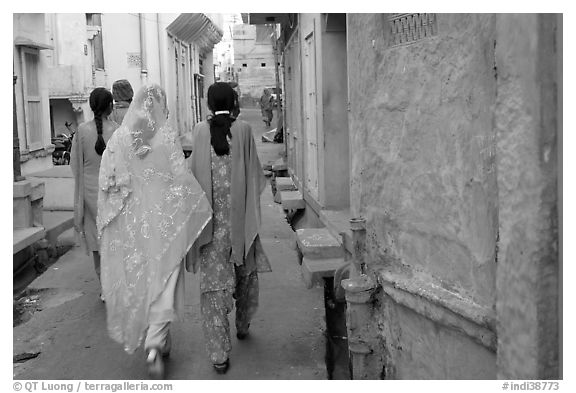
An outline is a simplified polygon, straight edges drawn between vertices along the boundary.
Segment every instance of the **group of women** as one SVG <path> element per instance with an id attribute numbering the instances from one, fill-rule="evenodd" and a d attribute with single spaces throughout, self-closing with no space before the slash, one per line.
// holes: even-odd
<path id="1" fill-rule="evenodd" d="M 184 296 L 184 269 L 200 274 L 200 305 L 207 352 L 216 372 L 224 373 L 228 370 L 231 341 L 228 314 L 236 307 L 235 325 L 237 339 L 245 339 L 249 333 L 250 322 L 258 306 L 258 273 L 272 270 L 259 239 L 260 217 L 260 196 L 265 184 L 250 125 L 236 118 L 238 101 L 230 84 L 219 82 L 209 86 L 207 97 L 211 117 L 195 126 L 192 155 L 185 160 L 177 131 L 172 125 L 165 91 L 158 85 L 145 85 L 124 106 L 113 105 L 114 97 L 106 88 L 96 88 L 89 96 L 94 119 L 80 125 L 73 142 L 72 167 L 75 177 L 75 228 L 93 256 L 95 269 L 101 283 L 101 298 L 106 304 L 108 333 L 131 354 L 144 342 L 149 375 L 153 378 L 164 378 L 164 357 L 169 355 L 171 346 L 170 325 L 182 311 Z M 112 88 L 127 92 L 126 81 Z M 118 117 L 117 106 L 123 110 Z"/>

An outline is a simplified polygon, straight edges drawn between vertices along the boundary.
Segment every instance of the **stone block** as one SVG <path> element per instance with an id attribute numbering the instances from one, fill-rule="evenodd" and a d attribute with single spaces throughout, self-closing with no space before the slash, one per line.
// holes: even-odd
<path id="1" fill-rule="evenodd" d="M 22 180 L 24 181 L 14 182 L 13 185 L 13 198 L 22 198 L 27 197 L 31 194 L 32 190 L 32 186 L 31 182 L 27 180 Z"/>
<path id="2" fill-rule="evenodd" d="M 302 195 L 299 191 L 282 191 L 275 194 L 280 194 L 281 198 L 282 206 L 284 210 L 296 210 L 305 208 L 305 202 Z"/>
<path id="3" fill-rule="evenodd" d="M 343 258 L 315 259 L 304 257 L 301 266 L 302 277 L 308 290 L 316 285 L 323 285 L 323 278 L 334 277 L 334 273 L 340 268 L 347 264 L 346 263 Z"/>
<path id="4" fill-rule="evenodd" d="M 26 228 L 33 226 L 33 216 L 31 203 L 29 195 L 25 197 L 13 197 L 13 229 Z"/>
<path id="5" fill-rule="evenodd" d="M 32 179 L 30 180 L 31 186 L 31 195 L 30 193 L 31 201 L 33 202 L 44 197 L 45 193 L 45 185 L 43 181 L 36 179 Z"/>
<path id="6" fill-rule="evenodd" d="M 73 227 L 73 211 L 45 211 L 43 214 L 43 218 L 44 226 L 46 230 L 46 239 L 51 245 L 56 246 L 58 237 L 61 234 L 65 231 Z"/>
<path id="7" fill-rule="evenodd" d="M 290 177 L 276 177 L 276 189 L 279 191 L 293 191 L 297 190 L 297 189 L 292 180 Z"/>
<path id="8" fill-rule="evenodd" d="M 344 251 L 339 241 L 332 235 L 328 229 L 324 228 L 305 228 L 296 230 L 297 242 L 299 247 L 304 257 L 310 259 L 319 259 L 342 258 L 344 257 Z"/>
<path id="9" fill-rule="evenodd" d="M 274 162 L 273 166 L 272 164 L 272 169 L 274 172 L 279 171 L 283 171 L 287 170 L 287 166 L 283 158 L 281 158 Z"/>
<path id="10" fill-rule="evenodd" d="M 40 174 L 36 173 L 30 175 L 29 178 L 32 180 L 40 181 L 44 182 L 44 210 L 74 210 L 74 176 L 66 171 L 59 171 L 54 173 L 50 172 Z M 62 165 L 60 166 L 64 167 L 67 165 Z M 54 177 L 50 177 L 51 173 Z"/>
<path id="11" fill-rule="evenodd" d="M 14 254 L 18 252 L 40 240 L 44 238 L 45 234 L 44 228 L 40 227 L 30 227 L 28 228 L 21 228 L 13 230 L 13 252 Z"/>

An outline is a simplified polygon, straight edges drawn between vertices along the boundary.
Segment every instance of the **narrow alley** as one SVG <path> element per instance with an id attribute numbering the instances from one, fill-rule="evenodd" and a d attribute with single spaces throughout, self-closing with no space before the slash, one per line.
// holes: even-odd
<path id="1" fill-rule="evenodd" d="M 150 379 L 185 380 L 563 380 L 564 374 L 563 197 L 563 13 L 532 13 L 518 13 L 13 13 L 13 378 L 20 380 L 137 380 Z M 185 262 L 201 268 L 201 276 L 185 272 L 185 312 L 170 328 L 174 344 L 164 372 L 162 354 L 168 348 L 166 330 L 182 288 L 177 264 L 190 249 Z M 131 350 L 145 333 L 147 342 L 129 356 L 109 333 Z M 247 127 L 238 117 L 251 125 L 261 168 L 257 163 Z M 241 312 L 229 314 L 230 332 L 225 321 L 234 298 Z M 83 237 L 92 256 L 75 244 Z M 251 314 L 257 297 L 260 305 L 253 320 Z M 97 278 L 102 259 L 102 289 Z M 182 164 L 178 139 L 188 166 Z"/>
<path id="2" fill-rule="evenodd" d="M 272 265 L 273 272 L 260 275 L 260 307 L 252 324 L 250 338 L 240 342 L 233 336 L 230 370 L 224 377 L 215 373 L 205 351 L 200 319 L 198 275 L 186 272 L 186 312 L 182 320 L 174 323 L 172 332 L 174 345 L 167 366 L 166 379 L 326 379 L 324 334 L 324 308 L 321 288 L 306 289 L 301 278 L 294 242 L 294 233 L 286 221 L 281 207 L 274 202 L 269 184 L 262 196 L 262 242 Z M 91 259 L 78 248 L 74 248 L 63 256 L 28 287 L 31 291 L 39 294 L 39 307 L 43 310 L 35 312 L 30 320 L 14 328 L 14 355 L 25 353 L 38 353 L 37 357 L 22 363 L 14 363 L 14 379 L 99 379 L 103 380 L 126 379 L 134 380 L 147 379 L 144 351 L 140 349 L 132 356 L 125 353 L 120 346 L 109 338 L 106 330 L 105 307 L 98 298 L 99 290 Z M 262 163 L 275 161 L 279 157 L 283 144 L 262 143 L 261 136 L 265 129 L 258 109 L 242 110 L 241 118 L 251 123 Z M 61 236 L 72 236 L 70 231 Z"/>

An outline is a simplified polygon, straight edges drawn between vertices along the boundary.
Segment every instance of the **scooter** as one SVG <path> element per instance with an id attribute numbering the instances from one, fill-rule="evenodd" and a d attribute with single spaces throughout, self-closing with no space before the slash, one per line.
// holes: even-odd
<path id="1" fill-rule="evenodd" d="M 53 162 L 54 165 L 70 165 L 70 160 L 71 154 L 72 142 L 75 132 L 73 129 L 71 129 L 72 124 L 66 121 L 65 125 L 70 134 L 61 133 L 52 139 L 52 144 L 54 144 L 55 148 L 52 154 Z"/>

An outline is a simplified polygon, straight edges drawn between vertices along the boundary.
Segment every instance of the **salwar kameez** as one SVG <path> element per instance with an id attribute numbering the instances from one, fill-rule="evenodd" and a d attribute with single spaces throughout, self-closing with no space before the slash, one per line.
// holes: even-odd
<path id="1" fill-rule="evenodd" d="M 225 362 L 228 358 L 231 348 L 230 330 L 228 315 L 232 310 L 236 298 L 236 325 L 237 331 L 247 332 L 250 320 L 256 310 L 258 302 L 258 283 L 256 269 L 247 269 L 245 265 L 237 266 L 232 259 L 231 226 L 230 216 L 231 202 L 231 155 L 218 156 L 211 147 L 212 202 L 213 216 L 213 234 L 212 241 L 200 249 L 200 267 L 201 311 L 203 322 L 203 330 L 206 341 L 206 348 L 212 363 L 217 364 Z"/>

